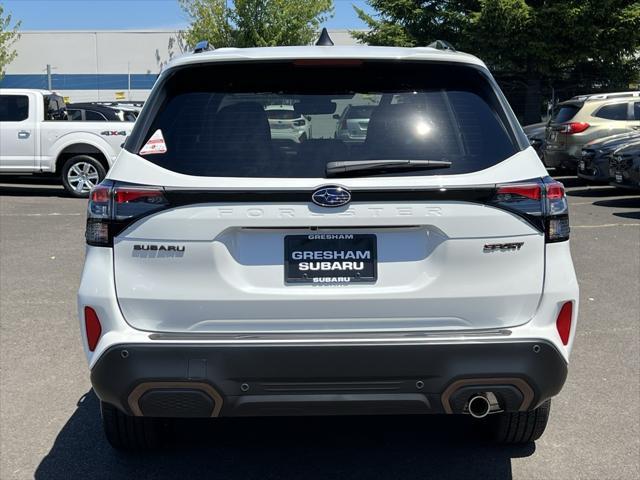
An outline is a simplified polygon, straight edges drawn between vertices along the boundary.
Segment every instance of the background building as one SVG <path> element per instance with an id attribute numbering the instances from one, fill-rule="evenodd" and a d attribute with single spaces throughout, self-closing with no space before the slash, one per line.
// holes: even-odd
<path id="1" fill-rule="evenodd" d="M 184 47 L 177 30 L 102 31 L 24 31 L 15 45 L 17 57 L 6 69 L 6 75 L 0 84 L 4 88 L 29 88 L 50 89 L 68 98 L 68 102 L 131 100 L 145 100 L 164 65 L 174 57 L 183 53 Z M 350 36 L 348 30 L 330 30 L 331 37 L 337 45 L 353 45 L 358 42 Z"/>

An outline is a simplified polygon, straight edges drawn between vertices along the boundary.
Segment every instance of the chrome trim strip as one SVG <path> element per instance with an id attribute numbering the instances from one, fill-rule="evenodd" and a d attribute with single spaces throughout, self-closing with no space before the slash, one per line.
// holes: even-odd
<path id="1" fill-rule="evenodd" d="M 165 332 L 153 333 L 149 335 L 149 340 L 160 341 L 208 341 L 228 343 L 358 343 L 403 343 L 422 342 L 426 340 L 447 338 L 455 341 L 483 337 L 502 338 L 510 336 L 512 332 L 507 329 L 492 330 L 454 331 L 425 332 L 421 331 L 385 332 L 321 332 L 315 333 L 296 332 L 274 333 L 220 333 L 198 332 L 183 332 L 177 333 Z"/>

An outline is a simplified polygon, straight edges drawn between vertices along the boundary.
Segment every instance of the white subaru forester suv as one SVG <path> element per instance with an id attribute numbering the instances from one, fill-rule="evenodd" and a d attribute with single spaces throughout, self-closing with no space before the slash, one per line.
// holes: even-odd
<path id="1" fill-rule="evenodd" d="M 500 442 L 519 443 L 537 440 L 547 424 L 551 399 L 565 383 L 578 311 L 578 287 L 570 254 L 567 202 L 563 185 L 550 178 L 484 63 L 475 57 L 448 49 L 416 48 L 309 46 L 202 51 L 176 59 L 160 76 L 124 148 L 105 180 L 90 193 L 86 238 L 88 246 L 78 299 L 83 342 L 108 441 L 117 448 L 150 448 L 161 442 L 168 418 L 359 414 L 469 414 Z M 272 140 L 266 109 L 271 105 L 290 105 L 311 123 L 313 136 L 293 148 Z M 345 143 L 334 137 L 338 115 L 350 105 L 372 107 L 365 141 Z"/>

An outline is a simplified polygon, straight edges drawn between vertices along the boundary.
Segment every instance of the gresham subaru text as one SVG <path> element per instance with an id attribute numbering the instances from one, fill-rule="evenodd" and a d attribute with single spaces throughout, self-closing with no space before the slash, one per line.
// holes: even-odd
<path id="1" fill-rule="evenodd" d="M 563 185 L 550 178 L 483 61 L 452 49 L 312 46 L 205 50 L 175 59 L 162 73 L 112 169 L 90 195 L 86 232 L 87 250 L 78 299 L 82 338 L 108 441 L 118 449 L 152 448 L 162 443 L 174 418 L 360 414 L 461 414 L 476 417 L 478 427 L 500 443 L 526 443 L 541 437 L 549 418 L 550 402 L 565 382 L 578 312 L 578 287 L 570 254 L 568 209 Z M 304 126 L 304 135 L 273 135 L 274 114 Z M 347 111 L 357 113 L 359 135 L 337 135 Z"/>

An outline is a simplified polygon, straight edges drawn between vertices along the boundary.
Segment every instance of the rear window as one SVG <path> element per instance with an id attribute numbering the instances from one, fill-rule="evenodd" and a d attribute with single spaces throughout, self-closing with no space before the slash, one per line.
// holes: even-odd
<path id="1" fill-rule="evenodd" d="M 480 71 L 467 66 L 401 62 L 354 62 L 331 65 L 308 62 L 239 63 L 192 66 L 174 71 L 163 78 L 154 95 L 163 100 L 144 112 L 125 148 L 137 154 L 155 133 L 161 132 L 166 148 L 142 157 L 168 170 L 190 175 L 237 177 L 296 177 L 323 178 L 327 162 L 395 159 L 448 160 L 452 167 L 429 170 L 373 173 L 367 175 L 437 175 L 465 173 L 485 169 L 513 155 L 520 149 L 493 87 Z M 365 136 L 360 141 L 342 142 L 337 134 L 341 116 L 346 108 L 370 119 Z M 304 128 L 282 130 L 268 119 L 304 117 L 309 121 Z M 269 105 L 292 105 L 295 110 L 266 110 Z"/>
<path id="2" fill-rule="evenodd" d="M 28 114 L 29 100 L 27 95 L 0 95 L 0 121 L 9 122 L 21 121 L 28 118 Z"/>
<path id="3" fill-rule="evenodd" d="M 82 119 L 82 110 L 76 109 L 71 109 L 67 110 L 67 119 L 71 121 L 81 121 Z"/>
<path id="4" fill-rule="evenodd" d="M 580 107 L 576 105 L 561 105 L 557 107 L 557 110 L 552 119 L 552 123 L 562 123 L 569 122 L 577 113 L 580 109 Z"/>
<path id="5" fill-rule="evenodd" d="M 95 111 L 89 110 L 85 110 L 85 117 L 86 121 L 107 121 L 107 118 L 101 113 Z"/>
<path id="6" fill-rule="evenodd" d="M 267 109 L 266 111 L 268 118 L 273 119 L 277 119 L 286 120 L 295 119 L 301 117 L 294 110 L 278 109 Z"/>
<path id="7" fill-rule="evenodd" d="M 606 105 L 600 108 L 593 116 L 599 118 L 621 121 L 626 121 L 628 118 L 627 110 L 628 112 L 628 102 Z"/>
<path id="8" fill-rule="evenodd" d="M 349 119 L 355 119 L 362 118 L 366 119 L 370 117 L 372 112 L 374 108 L 373 106 L 353 106 L 348 109 L 346 116 Z"/>

